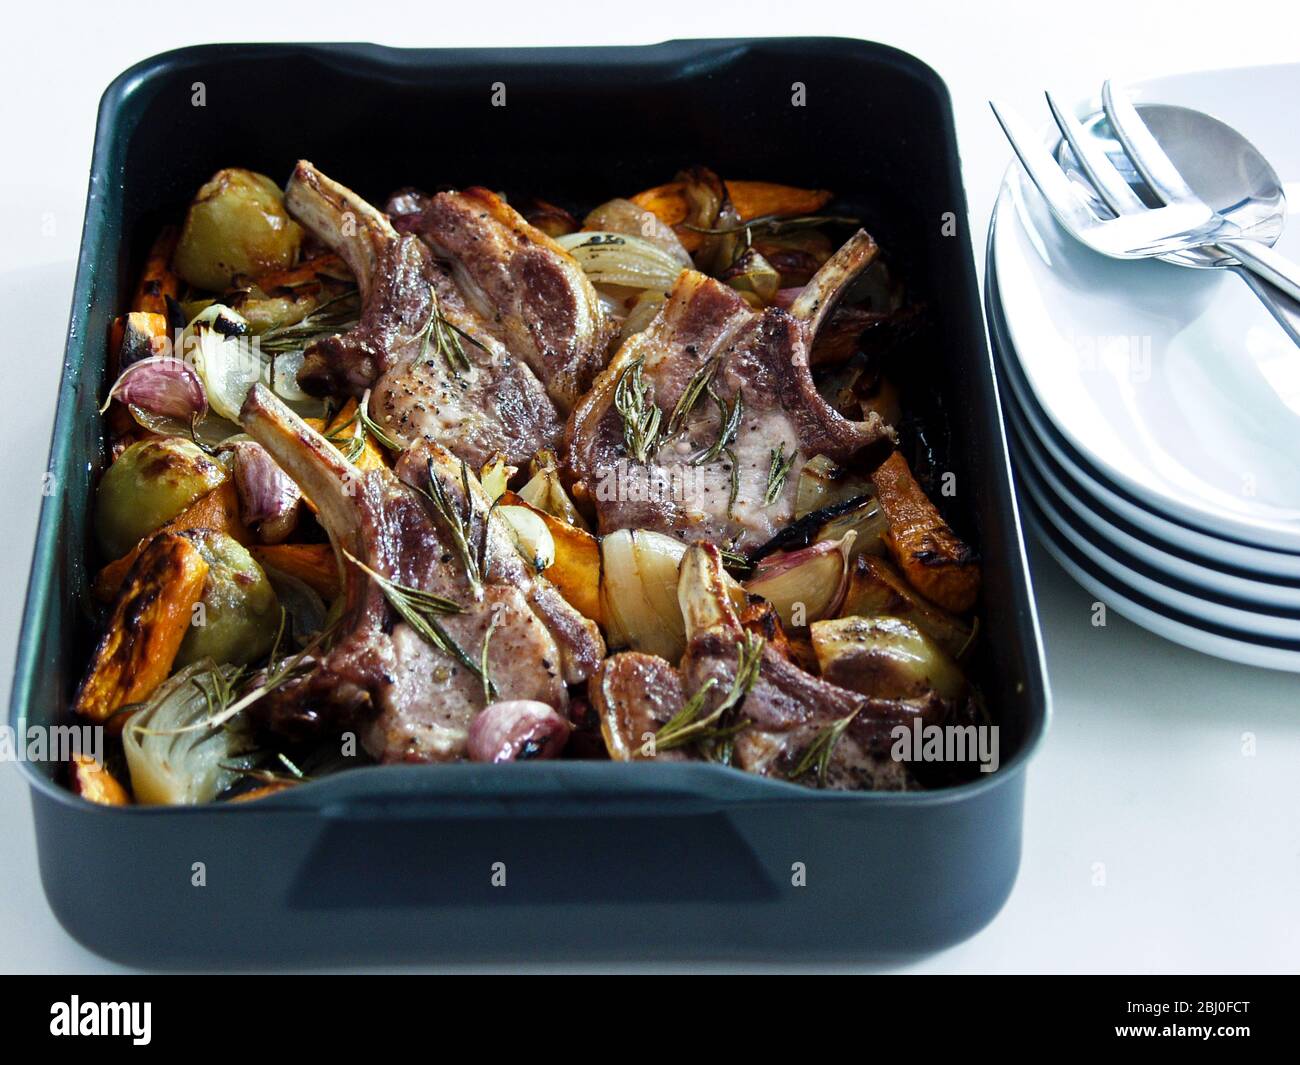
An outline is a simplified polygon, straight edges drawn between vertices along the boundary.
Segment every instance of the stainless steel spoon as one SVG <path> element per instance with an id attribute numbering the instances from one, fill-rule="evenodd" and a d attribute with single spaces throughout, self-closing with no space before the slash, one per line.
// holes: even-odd
<path id="1" fill-rule="evenodd" d="M 1281 181 L 1265 157 L 1235 129 L 1202 112 L 1173 105 L 1139 104 L 1136 111 L 1192 190 L 1234 228 L 1231 243 L 1160 255 L 1162 259 L 1187 267 L 1228 269 L 1241 276 L 1293 340 L 1300 345 L 1300 301 L 1246 267 L 1234 253 L 1247 241 L 1270 249 L 1285 229 L 1286 203 Z M 1143 202 L 1157 208 L 1163 203 L 1150 189 L 1111 130 L 1103 111 L 1083 121 L 1085 132 L 1099 141 L 1108 158 Z M 1057 161 L 1098 211 L 1109 212 L 1080 167 L 1069 145 L 1063 139 L 1057 150 Z"/>

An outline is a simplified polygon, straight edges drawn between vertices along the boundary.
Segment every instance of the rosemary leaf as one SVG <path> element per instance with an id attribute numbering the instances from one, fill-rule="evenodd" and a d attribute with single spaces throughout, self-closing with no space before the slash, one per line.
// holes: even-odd
<path id="1" fill-rule="evenodd" d="M 496 689 L 491 679 L 489 661 L 489 650 L 490 642 L 500 619 L 499 611 L 494 611 L 485 634 L 482 646 L 480 667 L 485 703 L 489 703 L 493 700 Z"/>
<path id="2" fill-rule="evenodd" d="M 268 329 L 258 336 L 257 341 L 260 350 L 269 354 L 282 354 L 301 350 L 320 340 L 346 331 L 356 326 L 359 320 L 359 293 L 355 290 L 350 290 L 321 304 L 297 323 Z"/>
<path id="3" fill-rule="evenodd" d="M 421 492 L 432 504 L 447 526 L 457 551 L 465 568 L 466 575 L 476 599 L 482 591 L 482 578 L 479 559 L 470 544 L 473 512 L 473 497 L 470 490 L 468 470 L 464 460 L 460 462 L 462 486 L 464 496 L 465 514 L 459 513 L 436 474 L 432 459 L 428 459 L 426 466 L 430 486 Z"/>
<path id="4" fill-rule="evenodd" d="M 462 339 L 485 351 L 487 350 L 483 344 L 453 324 L 441 313 L 435 289 L 431 285 L 429 289 L 430 308 L 428 317 L 422 329 L 419 360 L 423 362 L 432 346 L 454 373 L 471 370 L 471 364 L 462 344 Z"/>
<path id="5" fill-rule="evenodd" d="M 691 378 L 678 401 L 668 422 L 666 433 L 667 437 L 673 437 L 683 428 L 688 417 L 706 390 L 712 395 L 711 384 L 719 364 L 718 358 L 714 356 L 706 360 Z"/>
<path id="6" fill-rule="evenodd" d="M 365 445 L 365 428 L 359 415 L 361 409 L 359 404 L 357 413 L 324 438 L 337 448 L 348 462 L 356 462 L 363 452 Z"/>
<path id="7" fill-rule="evenodd" d="M 371 391 L 367 388 L 357 406 L 357 417 L 362 425 L 376 441 L 391 451 L 399 452 L 405 450 L 405 446 L 396 441 L 383 430 L 370 416 L 368 410 Z"/>
<path id="8" fill-rule="evenodd" d="M 789 776 L 792 780 L 804 775 L 815 767 L 820 786 L 826 785 L 830 761 L 837 743 L 862 708 L 860 704 L 853 712 L 839 719 L 820 731 L 804 752 L 799 762 Z"/>
<path id="9" fill-rule="evenodd" d="M 729 490 L 727 513 L 728 518 L 733 516 L 739 490 L 739 461 L 733 449 L 727 447 L 724 451 L 730 461 Z"/>
<path id="10" fill-rule="evenodd" d="M 748 720 L 719 725 L 724 716 L 738 707 L 756 682 L 760 672 L 764 639 L 746 631 L 737 644 L 737 669 L 728 692 L 708 716 L 700 716 L 709 693 L 716 685 L 716 678 L 710 678 L 658 732 L 655 737 L 656 750 L 668 750 L 692 743 L 711 742 L 730 737 L 748 725 Z"/>
<path id="11" fill-rule="evenodd" d="M 438 620 L 439 615 L 462 612 L 463 608 L 458 603 L 406 585 L 395 582 L 367 566 L 344 549 L 343 554 L 378 583 L 388 602 L 404 621 L 427 643 L 460 662 L 474 675 L 483 679 L 481 666 L 458 645 Z M 494 692 L 495 688 L 488 679 L 486 691 Z"/>
<path id="12" fill-rule="evenodd" d="M 782 441 L 777 448 L 771 451 L 771 461 L 766 488 L 763 499 L 763 506 L 771 506 L 780 495 L 783 487 L 790 472 L 797 454 L 797 449 L 792 450 L 788 456 L 785 455 L 785 445 Z"/>
<path id="13" fill-rule="evenodd" d="M 614 406 L 622 418 L 625 444 L 629 453 L 636 462 L 645 464 L 656 450 L 663 411 L 649 399 L 642 371 L 645 357 L 638 357 L 620 375 L 615 391 Z"/>
<path id="14" fill-rule="evenodd" d="M 728 450 L 736 438 L 743 413 L 743 393 L 739 389 L 730 405 L 709 386 L 708 393 L 718 407 L 720 423 L 719 434 L 713 445 L 694 458 L 693 464 L 700 465 L 709 463 L 717 459 L 723 452 Z"/>

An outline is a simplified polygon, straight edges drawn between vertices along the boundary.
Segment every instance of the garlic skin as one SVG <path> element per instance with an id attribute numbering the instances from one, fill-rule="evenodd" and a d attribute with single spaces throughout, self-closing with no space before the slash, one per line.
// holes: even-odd
<path id="1" fill-rule="evenodd" d="M 170 355 L 162 355 L 141 359 L 124 369 L 110 391 L 108 401 L 116 400 L 152 415 L 177 419 L 185 423 L 203 419 L 208 411 L 207 393 L 200 375 L 188 362 Z"/>
<path id="2" fill-rule="evenodd" d="M 491 703 L 473 719 L 469 727 L 467 749 L 469 759 L 476 762 L 495 763 L 555 758 L 561 753 L 573 726 L 547 703 L 533 700 L 508 700 Z"/>
<path id="3" fill-rule="evenodd" d="M 224 449 L 232 455 L 231 464 L 239 496 L 241 518 L 245 524 L 255 529 L 261 542 L 268 544 L 281 543 L 291 535 L 297 524 L 302 496 L 297 484 L 280 468 L 260 444 L 244 439 L 229 445 Z"/>

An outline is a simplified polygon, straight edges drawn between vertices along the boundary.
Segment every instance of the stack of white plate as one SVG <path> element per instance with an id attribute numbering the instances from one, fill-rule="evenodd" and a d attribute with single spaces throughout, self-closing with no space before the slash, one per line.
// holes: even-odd
<path id="1" fill-rule="evenodd" d="M 1192 270 L 1157 262 L 1121 262 L 1103 258 L 1077 244 L 1060 229 L 1018 166 L 1011 167 L 1000 194 L 989 238 L 985 299 L 1025 522 L 1060 563 L 1097 598 L 1132 621 L 1181 644 L 1234 661 L 1300 672 L 1300 352 L 1235 275 Z M 1135 87 L 1137 100 L 1178 104 L 1206 111 L 1239 128 L 1272 162 L 1300 208 L 1300 142 L 1281 99 L 1300 99 L 1300 66 L 1182 76 Z M 1300 222 L 1291 223 L 1278 249 L 1300 260 Z"/>

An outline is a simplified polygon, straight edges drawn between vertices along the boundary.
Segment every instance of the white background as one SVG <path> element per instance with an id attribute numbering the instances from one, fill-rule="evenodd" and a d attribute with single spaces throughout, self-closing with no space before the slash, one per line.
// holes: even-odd
<path id="1" fill-rule="evenodd" d="M 954 99 L 975 243 L 980 254 L 993 199 L 1009 154 L 984 101 L 1004 95 L 1042 120 L 1038 90 L 1059 87 L 1069 99 L 1095 92 L 1103 78 L 1132 79 L 1187 70 L 1300 60 L 1300 9 L 1293 3 L 1216 4 L 1098 0 L 1088 5 L 912 0 L 794 3 L 659 0 L 652 4 L 539 2 L 478 4 L 384 3 L 246 4 L 202 9 L 162 2 L 74 5 L 43 1 L 5 9 L 6 48 L 0 76 L 4 162 L 0 172 L 0 427 L 0 493 L 6 520 L 0 572 L 0 696 L 7 699 L 66 327 L 98 97 L 115 75 L 136 61 L 166 49 L 207 41 L 358 40 L 409 46 L 649 43 L 675 37 L 830 35 L 875 39 L 915 53 L 945 77 Z M 1025 851 L 1020 879 L 1006 908 L 986 930 L 960 946 L 909 965 L 910 971 L 1294 971 L 1300 968 L 1300 679 L 1218 662 L 1152 637 L 1112 614 L 1105 629 L 1090 626 L 1090 599 L 1039 548 L 1030 550 L 1055 700 L 1054 726 L 1030 770 Z M 40 892 L 27 792 L 15 765 L 0 765 L 0 969 L 27 971 L 112 970 L 58 927 Z M 1258 737 L 1256 757 L 1241 755 L 1246 731 Z M 1105 886 L 1094 886 L 1095 863 L 1105 863 Z"/>

